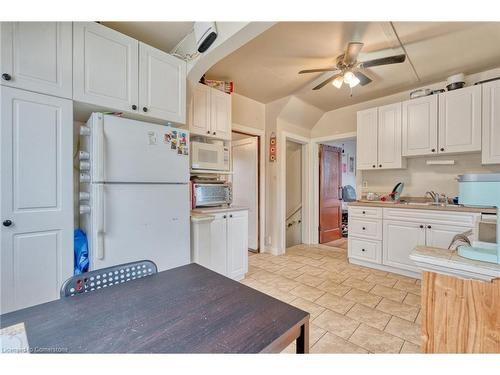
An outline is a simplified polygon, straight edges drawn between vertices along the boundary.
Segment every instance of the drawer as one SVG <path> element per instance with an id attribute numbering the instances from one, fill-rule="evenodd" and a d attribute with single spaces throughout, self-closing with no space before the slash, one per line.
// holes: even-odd
<path id="1" fill-rule="evenodd" d="M 461 212 L 430 210 L 409 209 L 395 208 L 383 208 L 383 216 L 384 220 L 407 221 L 421 223 L 425 225 L 430 224 L 454 225 L 459 226 L 474 227 L 478 224 L 481 215 L 479 213 Z"/>
<path id="2" fill-rule="evenodd" d="M 383 215 L 383 209 L 379 207 L 367 207 L 357 206 L 353 206 L 348 208 L 348 212 L 349 216 L 358 217 L 373 218 L 377 218 L 381 219 Z"/>
<path id="3" fill-rule="evenodd" d="M 382 240 L 382 220 L 376 219 L 367 219 L 349 216 L 348 230 L 349 236 L 366 238 L 376 240 Z"/>
<path id="4" fill-rule="evenodd" d="M 348 240 L 348 257 L 357 259 L 381 264 L 382 256 L 382 247 L 380 241 L 376 241 L 349 237 Z"/>

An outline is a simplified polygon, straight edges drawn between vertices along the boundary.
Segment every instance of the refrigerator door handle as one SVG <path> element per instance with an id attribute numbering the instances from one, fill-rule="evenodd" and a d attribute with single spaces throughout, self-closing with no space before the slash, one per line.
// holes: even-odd
<path id="1" fill-rule="evenodd" d="M 105 220 L 104 213 L 104 188 L 103 184 L 98 184 L 97 189 L 97 194 L 96 201 L 97 205 L 96 216 L 97 224 L 96 222 L 97 242 L 97 248 L 96 250 L 97 258 L 101 260 L 104 259 L 104 224 Z"/>
<path id="2" fill-rule="evenodd" d="M 96 182 L 104 182 L 104 143 L 105 139 L 104 128 L 104 121 L 101 121 L 96 124 L 97 129 L 99 130 L 95 132 L 96 136 L 95 140 L 96 142 L 97 153 L 96 158 L 97 162 L 96 171 Z"/>

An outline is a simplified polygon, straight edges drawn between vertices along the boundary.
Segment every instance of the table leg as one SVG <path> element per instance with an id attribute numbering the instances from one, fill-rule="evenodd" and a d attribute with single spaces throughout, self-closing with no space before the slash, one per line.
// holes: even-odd
<path id="1" fill-rule="evenodd" d="M 308 320 L 301 326 L 300 330 L 300 334 L 298 338 L 296 340 L 296 353 L 299 354 L 305 354 L 309 353 L 309 320 Z"/>

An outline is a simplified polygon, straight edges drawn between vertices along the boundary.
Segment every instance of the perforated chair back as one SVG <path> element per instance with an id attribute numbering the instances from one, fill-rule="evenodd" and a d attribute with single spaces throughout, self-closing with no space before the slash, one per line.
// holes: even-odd
<path id="1" fill-rule="evenodd" d="M 342 188 L 342 200 L 345 202 L 351 202 L 356 201 L 356 193 L 354 188 L 351 185 L 347 185 Z"/>
<path id="2" fill-rule="evenodd" d="M 157 265 L 153 262 L 146 259 L 141 261 L 133 262 L 92 271 L 71 277 L 63 283 L 60 293 L 60 298 L 68 297 L 83 293 L 91 292 L 99 289 L 116 285 L 152 275 L 157 273 Z"/>

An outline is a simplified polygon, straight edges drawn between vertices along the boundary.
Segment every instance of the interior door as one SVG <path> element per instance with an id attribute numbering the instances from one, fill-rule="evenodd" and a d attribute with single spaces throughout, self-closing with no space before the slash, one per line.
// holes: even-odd
<path id="1" fill-rule="evenodd" d="M 333 241 L 342 237 L 341 223 L 342 219 L 341 193 L 342 183 L 341 160 L 341 149 L 334 147 L 320 144 L 319 149 L 319 242 L 322 243 Z"/>
<path id="2" fill-rule="evenodd" d="M 94 201 L 101 201 L 101 208 L 97 202 L 92 206 L 93 228 L 91 235 L 98 233 L 102 234 L 102 241 L 97 237 L 91 237 L 91 255 L 92 269 L 98 269 L 124 263 L 145 259 L 151 260 L 156 263 L 160 271 L 187 264 L 190 260 L 189 185 L 173 184 L 92 184 Z M 100 220 L 103 224 L 100 229 L 97 224 Z M 99 194 L 98 189 L 103 189 Z"/>
<path id="3" fill-rule="evenodd" d="M 233 204 L 237 206 L 249 207 L 248 216 L 248 247 L 253 250 L 258 250 L 258 141 L 257 137 L 250 137 L 244 139 L 232 142 L 232 153 L 233 173 L 232 177 L 233 195 Z"/>
<path id="4" fill-rule="evenodd" d="M 438 121 L 438 95 L 432 95 L 424 97 L 413 99 L 402 103 L 402 140 L 403 138 L 402 152 L 403 156 L 433 155 L 437 153 Z"/>
<path id="5" fill-rule="evenodd" d="M 2 84 L 9 86 L 71 99 L 72 93 L 72 22 L 2 22 L 1 27 L 0 73 L 9 75 L 2 78 Z"/>
<path id="6" fill-rule="evenodd" d="M 59 288 L 65 280 L 73 274 L 73 167 L 72 163 L 73 127 L 72 101 L 7 87 L 1 87 L 0 163 L 2 172 L 0 176 L 2 225 L 0 231 L 1 286 L 0 312 L 2 313 L 46 302 L 59 298 Z"/>
<path id="7" fill-rule="evenodd" d="M 226 139 L 230 139 L 231 131 L 231 95 L 216 89 L 211 89 L 211 127 L 212 135 L 218 138 Z"/>
<path id="8" fill-rule="evenodd" d="M 185 123 L 186 73 L 186 63 L 187 62 L 140 42 L 139 81 L 139 111 L 155 118 L 181 123 Z"/>
<path id="9" fill-rule="evenodd" d="M 357 112 L 357 137 L 356 141 L 357 145 L 356 149 L 357 151 L 357 169 L 364 170 L 377 168 L 378 138 L 378 128 L 377 124 L 378 120 L 377 116 L 378 112 L 377 107 Z"/>
<path id="10" fill-rule="evenodd" d="M 418 246 L 425 246 L 426 242 L 426 238 L 425 225 L 414 222 L 405 222 L 386 220 L 384 221 L 383 236 L 383 264 L 417 272 L 418 269 L 409 257 L 410 253 Z"/>
<path id="11" fill-rule="evenodd" d="M 248 247 L 247 234 L 248 230 L 247 219 L 247 212 L 245 211 L 228 212 L 227 226 L 228 236 L 227 244 L 228 248 L 228 276 L 234 279 L 242 279 L 248 268 Z"/>
<path id="12" fill-rule="evenodd" d="M 131 112 L 137 112 L 138 98 L 138 66 L 139 62 L 138 47 L 138 41 L 114 30 L 93 22 L 75 22 L 73 28 L 73 46 L 74 86 L 73 99 L 79 101 L 113 109 Z"/>

